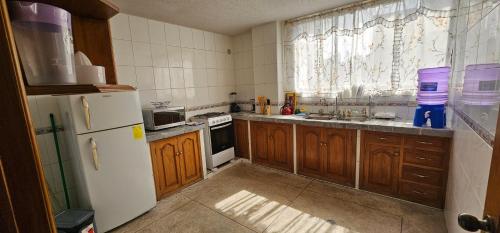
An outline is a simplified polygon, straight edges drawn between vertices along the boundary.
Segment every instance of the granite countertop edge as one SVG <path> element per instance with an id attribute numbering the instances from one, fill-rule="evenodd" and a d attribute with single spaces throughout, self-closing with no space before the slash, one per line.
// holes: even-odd
<path id="1" fill-rule="evenodd" d="M 156 131 L 146 131 L 146 140 L 147 142 L 151 142 L 168 138 L 173 137 L 187 133 L 198 131 L 205 128 L 205 124 L 203 123 L 204 124 L 194 125 L 195 126 L 189 125 L 184 125 L 171 128 L 164 129 Z"/>
<path id="2" fill-rule="evenodd" d="M 363 122 L 331 120 L 321 120 L 305 119 L 300 116 L 290 115 L 286 116 L 280 115 L 273 115 L 269 116 L 252 113 L 232 113 L 233 120 L 234 119 L 281 123 L 285 123 L 315 126 L 337 128 L 341 128 L 365 130 L 374 131 L 418 135 L 453 138 L 453 130 L 450 128 L 438 129 L 423 127 L 415 127 L 409 122 L 401 122 L 381 120 L 370 120 Z"/>

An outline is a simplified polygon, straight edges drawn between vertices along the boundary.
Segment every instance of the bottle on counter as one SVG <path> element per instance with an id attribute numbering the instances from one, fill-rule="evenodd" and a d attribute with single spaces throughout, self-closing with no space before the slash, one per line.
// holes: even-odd
<path id="1" fill-rule="evenodd" d="M 271 115 L 271 110 L 270 99 L 267 99 L 266 107 L 265 112 L 266 115 Z"/>

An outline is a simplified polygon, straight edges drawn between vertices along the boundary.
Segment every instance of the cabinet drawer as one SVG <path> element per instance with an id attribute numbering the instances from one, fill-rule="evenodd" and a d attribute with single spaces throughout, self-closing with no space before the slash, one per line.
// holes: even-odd
<path id="1" fill-rule="evenodd" d="M 402 137 L 403 139 L 402 135 L 397 135 L 385 133 L 371 132 L 366 132 L 365 137 L 364 137 L 367 142 L 384 144 L 388 144 L 395 145 L 399 146 L 401 143 Z"/>
<path id="2" fill-rule="evenodd" d="M 445 154 L 443 152 L 429 151 L 418 149 L 406 149 L 404 155 L 404 160 L 403 158 L 404 163 L 408 163 L 413 164 L 425 166 L 437 168 L 441 168 L 440 169 L 444 168 L 443 162 L 445 158 Z"/>
<path id="3" fill-rule="evenodd" d="M 448 150 L 448 141 L 446 138 L 430 137 L 424 137 L 410 136 L 412 137 L 407 137 L 407 139 L 405 145 L 412 148 L 424 150 L 443 151 L 443 152 Z"/>
<path id="4" fill-rule="evenodd" d="M 402 174 L 401 178 L 405 180 L 411 181 L 419 183 L 433 185 L 438 186 L 443 186 L 442 173 L 438 171 L 427 169 L 412 166 L 404 165 L 403 167 Z"/>
<path id="5" fill-rule="evenodd" d="M 400 194 L 401 198 L 411 201 L 432 206 L 439 208 L 442 208 L 442 192 L 441 188 L 431 187 L 424 185 L 407 182 L 400 182 Z"/>

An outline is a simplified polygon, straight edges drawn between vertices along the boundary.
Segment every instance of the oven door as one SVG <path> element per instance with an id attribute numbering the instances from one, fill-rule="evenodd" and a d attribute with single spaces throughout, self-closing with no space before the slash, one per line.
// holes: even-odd
<path id="1" fill-rule="evenodd" d="M 210 127 L 210 135 L 212 151 L 212 155 L 216 154 L 227 149 L 234 147 L 234 134 L 232 121 L 216 125 Z"/>

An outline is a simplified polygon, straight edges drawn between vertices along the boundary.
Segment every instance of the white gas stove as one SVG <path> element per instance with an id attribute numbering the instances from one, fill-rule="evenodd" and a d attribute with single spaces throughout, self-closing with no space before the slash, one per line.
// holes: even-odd
<path id="1" fill-rule="evenodd" d="M 207 168 L 212 170 L 218 166 L 235 158 L 234 147 L 234 132 L 231 115 L 223 112 L 210 112 L 204 114 L 193 116 L 190 120 L 192 121 L 205 123 L 206 127 L 204 131 L 205 150 L 207 161 Z"/>

